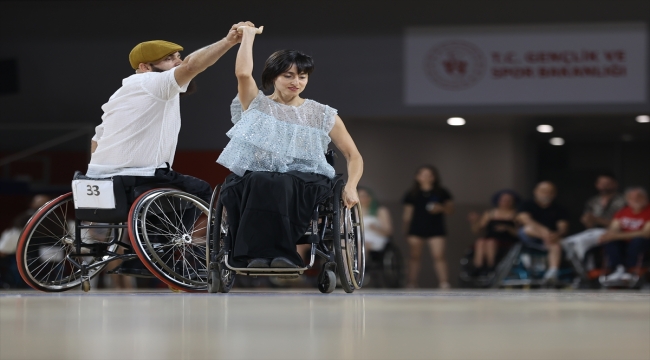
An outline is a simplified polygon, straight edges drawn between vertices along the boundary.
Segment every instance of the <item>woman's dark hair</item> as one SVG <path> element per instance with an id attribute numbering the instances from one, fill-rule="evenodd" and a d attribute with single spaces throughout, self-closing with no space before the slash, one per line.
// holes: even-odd
<path id="1" fill-rule="evenodd" d="M 436 191 L 442 189 L 442 182 L 438 171 L 436 167 L 427 164 L 421 166 L 415 171 L 415 177 L 420 171 L 425 169 L 431 171 L 434 176 L 433 189 L 431 190 Z M 421 191 L 419 182 L 415 179 L 413 185 L 411 189 L 411 195 L 417 195 Z"/>
<path id="2" fill-rule="evenodd" d="M 266 60 L 262 75 L 262 87 L 265 89 L 269 89 L 273 88 L 275 79 L 283 73 L 287 71 L 295 64 L 299 74 L 311 74 L 314 69 L 314 61 L 310 56 L 296 50 L 280 50 L 275 52 Z"/>
<path id="3" fill-rule="evenodd" d="M 505 189 L 499 191 L 492 195 L 491 202 L 494 207 L 497 207 L 500 199 L 502 195 L 507 194 L 511 195 L 513 198 L 513 208 L 517 209 L 521 200 L 520 196 L 514 191 L 509 189 Z"/>

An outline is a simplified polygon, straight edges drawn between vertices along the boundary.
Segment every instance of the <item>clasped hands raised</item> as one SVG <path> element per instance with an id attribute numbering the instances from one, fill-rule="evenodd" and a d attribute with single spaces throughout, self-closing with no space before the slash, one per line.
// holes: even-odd
<path id="1" fill-rule="evenodd" d="M 243 21 L 245 22 L 240 22 L 236 24 L 233 24 L 226 37 L 227 40 L 233 43 L 240 43 L 243 37 L 244 31 L 254 31 L 255 34 L 261 34 L 263 31 L 263 26 L 256 28 L 252 22 L 248 21 Z"/>

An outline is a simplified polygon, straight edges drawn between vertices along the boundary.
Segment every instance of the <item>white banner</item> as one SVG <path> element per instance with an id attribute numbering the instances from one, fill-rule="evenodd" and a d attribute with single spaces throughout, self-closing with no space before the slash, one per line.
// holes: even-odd
<path id="1" fill-rule="evenodd" d="M 466 29 L 414 28 L 408 29 L 405 36 L 405 104 L 410 105 L 477 105 L 570 104 L 645 103 L 647 99 L 648 68 L 647 57 L 648 38 L 646 25 L 642 23 L 626 24 L 574 25 L 471 28 Z"/>

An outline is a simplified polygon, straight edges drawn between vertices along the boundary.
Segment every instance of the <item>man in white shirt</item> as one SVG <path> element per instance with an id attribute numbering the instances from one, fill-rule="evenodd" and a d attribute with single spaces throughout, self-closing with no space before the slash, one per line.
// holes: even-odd
<path id="1" fill-rule="evenodd" d="M 151 183 L 172 185 L 197 196 L 208 202 L 211 196 L 211 188 L 207 182 L 171 170 L 181 125 L 179 95 L 185 93 L 192 79 L 213 64 L 232 47 L 241 41 L 241 36 L 237 30 L 240 26 L 255 26 L 249 22 L 241 22 L 232 26 L 225 38 L 213 44 L 200 49 L 182 59 L 179 52 L 184 49 L 177 44 L 160 40 L 148 41 L 136 45 L 129 55 L 130 64 L 136 73 L 124 79 L 121 86 L 102 107 L 104 114 L 91 143 L 91 158 L 86 175 L 92 178 L 105 178 L 115 176 L 137 176 L 137 185 Z"/>

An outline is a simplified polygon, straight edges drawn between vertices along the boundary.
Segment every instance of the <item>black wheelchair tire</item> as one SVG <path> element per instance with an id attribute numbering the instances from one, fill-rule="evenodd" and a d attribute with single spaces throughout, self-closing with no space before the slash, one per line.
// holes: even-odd
<path id="1" fill-rule="evenodd" d="M 207 287 L 207 292 L 210 293 L 217 293 L 221 292 L 221 282 L 219 272 L 216 270 L 212 270 L 209 277 Z"/>
<path id="2" fill-rule="evenodd" d="M 335 290 L 336 286 L 336 275 L 333 271 L 329 270 L 325 270 L 325 272 L 322 277 L 322 281 L 319 281 L 318 288 L 321 293 L 331 293 Z"/>
<path id="3" fill-rule="evenodd" d="M 223 262 L 223 258 L 218 264 L 219 268 L 219 273 L 221 286 L 220 292 L 225 293 L 229 293 L 232 288 L 234 284 L 235 280 L 235 275 L 233 271 L 228 269 Z"/>
<path id="4" fill-rule="evenodd" d="M 351 293 L 354 291 L 354 287 L 351 283 L 346 270 L 348 268 L 344 258 L 341 243 L 342 238 L 341 233 L 341 223 L 340 223 L 342 208 L 341 206 L 342 192 L 344 184 L 341 180 L 335 186 L 333 194 L 333 205 L 332 234 L 333 246 L 335 254 L 335 259 L 337 266 L 337 270 L 341 286 L 346 293 Z"/>
<path id="5" fill-rule="evenodd" d="M 209 239 L 208 240 L 210 251 L 209 258 L 211 263 L 208 265 L 214 269 L 211 272 L 211 280 L 213 283 L 218 282 L 217 290 L 212 292 L 229 293 L 234 284 L 236 276 L 233 272 L 227 268 L 224 257 L 217 259 L 217 254 L 222 251 L 221 232 L 221 223 L 223 219 L 223 215 L 224 207 L 218 195 L 222 187 L 218 185 L 213 194 L 209 210 L 208 223 L 209 223 L 208 232 Z"/>

